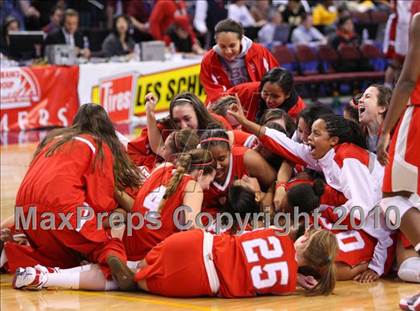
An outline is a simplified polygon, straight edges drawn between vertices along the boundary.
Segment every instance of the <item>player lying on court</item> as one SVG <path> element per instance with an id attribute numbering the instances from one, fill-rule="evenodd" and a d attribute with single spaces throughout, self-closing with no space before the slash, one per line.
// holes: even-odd
<path id="1" fill-rule="evenodd" d="M 334 264 L 337 248 L 337 240 L 330 231 L 310 229 L 293 243 L 293 232 L 290 236 L 277 229 L 269 228 L 248 231 L 240 235 L 232 235 L 230 231 L 216 236 L 198 229 L 175 233 L 156 246 L 136 265 L 129 264 L 133 272 L 121 261 L 115 257 L 111 264 L 114 271 L 119 271 L 118 283 L 114 281 L 107 281 L 96 265 L 91 265 L 64 270 L 47 268 L 40 266 L 21 268 L 17 271 L 13 283 L 15 288 L 25 288 L 38 289 L 52 287 L 95 290 L 132 289 L 130 280 L 134 278 L 139 289 L 161 295 L 175 297 L 215 296 L 226 297 L 248 297 L 265 294 L 283 295 L 294 292 L 297 284 L 307 289 L 307 293 L 312 295 L 329 294 L 334 290 L 336 276 Z M 298 273 L 298 267 L 304 267 L 319 275 L 319 282 L 310 276 L 304 276 Z M 255 195 L 246 196 L 250 202 L 241 206 L 256 206 Z M 188 252 L 185 252 L 185 245 L 189 245 Z"/>

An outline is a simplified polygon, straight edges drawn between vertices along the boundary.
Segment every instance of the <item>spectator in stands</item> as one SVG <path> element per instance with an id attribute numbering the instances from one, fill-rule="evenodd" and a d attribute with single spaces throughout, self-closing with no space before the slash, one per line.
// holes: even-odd
<path id="1" fill-rule="evenodd" d="M 313 24 L 324 33 L 327 32 L 329 27 L 333 27 L 337 19 L 337 9 L 334 5 L 333 0 L 320 0 L 318 4 L 314 7 L 313 12 Z"/>
<path id="2" fill-rule="evenodd" d="M 165 37 L 165 41 L 168 46 L 172 42 L 175 46 L 177 52 L 204 54 L 205 50 L 202 49 L 197 40 L 194 40 L 191 35 L 192 29 L 189 21 L 188 16 L 176 16 L 172 25 L 168 28 L 167 33 Z"/>
<path id="3" fill-rule="evenodd" d="M 120 15 L 116 17 L 115 16 L 112 32 L 107 36 L 102 45 L 102 55 L 105 57 L 120 56 L 129 54 L 133 52 L 134 47 L 135 43 L 131 36 L 129 31 L 130 23 L 130 18 L 126 15 Z"/>
<path id="4" fill-rule="evenodd" d="M 54 6 L 50 13 L 50 20 L 49 24 L 44 27 L 43 28 L 42 30 L 47 34 L 51 32 L 59 30 L 59 29 L 61 26 L 64 14 L 64 12 L 62 8 L 58 6 Z"/>
<path id="5" fill-rule="evenodd" d="M 278 63 L 271 53 L 267 49 L 244 36 L 244 29 L 240 24 L 229 18 L 218 23 L 215 28 L 215 34 L 216 46 L 205 54 L 201 64 L 200 81 L 204 88 L 207 94 L 207 103 L 215 100 L 230 88 L 241 83 L 253 81 L 260 81 L 264 74 L 272 68 L 277 67 Z"/>
<path id="6" fill-rule="evenodd" d="M 9 58 L 15 58 L 13 59 L 19 58 L 17 54 L 10 50 L 10 43 L 9 32 L 14 31 L 19 31 L 20 25 L 18 19 L 13 16 L 8 16 L 5 20 L 4 24 L 2 26 L 0 48 L 0 52 L 5 56 Z"/>
<path id="7" fill-rule="evenodd" d="M 227 18 L 227 11 L 224 0 L 202 0 L 196 2 L 195 12 L 194 19 L 194 27 L 198 32 L 200 36 L 204 37 L 202 41 L 203 45 L 206 50 L 213 46 L 215 44 L 214 35 L 214 28 L 218 22 Z"/>
<path id="8" fill-rule="evenodd" d="M 134 29 L 133 38 L 135 42 L 153 40 L 152 36 L 149 32 L 149 19 L 152 11 L 152 7 L 153 1 L 137 0 L 124 0 L 120 2 L 122 5 L 122 13 L 130 17 L 132 25 Z M 118 8 L 118 0 L 108 0 L 106 9 L 107 21 L 107 28 L 112 29 L 115 12 L 117 12 Z"/>
<path id="9" fill-rule="evenodd" d="M 244 29 L 244 34 L 252 40 L 254 40 L 257 38 L 259 28 L 267 22 L 264 20 L 257 22 L 249 11 L 245 0 L 232 1 L 232 2 L 228 7 L 228 18 L 229 18 L 241 24 Z"/>
<path id="10" fill-rule="evenodd" d="M 285 23 L 290 25 L 292 28 L 299 26 L 301 23 L 301 16 L 306 12 L 303 6 L 302 5 L 300 0 L 288 0 L 287 4 L 282 13 L 283 19 Z"/>
<path id="11" fill-rule="evenodd" d="M 241 24 L 244 28 L 248 27 L 252 27 L 256 26 L 256 22 L 254 18 L 248 9 L 246 5 L 246 1 L 242 0 L 238 0 L 236 1 L 232 1 L 232 2 L 228 7 L 228 18 L 233 20 Z"/>
<path id="12" fill-rule="evenodd" d="M 88 58 L 90 57 L 90 51 L 88 48 L 84 48 L 84 39 L 82 35 L 78 30 L 79 21 L 79 17 L 78 12 L 72 9 L 68 9 L 64 12 L 63 27 L 55 31 L 48 34 L 45 41 L 45 45 L 66 44 L 76 48 L 78 55 Z"/>
<path id="13" fill-rule="evenodd" d="M 188 16 L 185 1 L 181 0 L 158 0 L 155 5 L 153 9 L 149 20 L 150 28 L 150 32 L 154 39 L 163 41 L 168 29 L 174 22 L 176 16 Z M 190 34 L 193 40 L 197 40 L 191 26 Z"/>
<path id="14" fill-rule="evenodd" d="M 22 12 L 24 16 L 25 28 L 27 30 L 37 30 L 41 29 L 40 19 L 41 15 L 37 8 L 32 5 L 31 1 L 27 0 L 20 0 L 19 3 Z"/>
<path id="15" fill-rule="evenodd" d="M 359 46 L 360 42 L 360 39 L 358 35 L 354 30 L 354 25 L 351 17 L 350 16 L 341 17 L 337 25 L 338 26 L 337 30 L 335 34 L 332 38 L 331 40 L 331 44 L 334 48 L 338 50 L 339 46 L 343 44 L 350 45 Z"/>
<path id="16" fill-rule="evenodd" d="M 288 42 L 289 35 L 290 31 L 290 25 L 283 23 L 283 18 L 281 13 L 279 10 L 275 10 L 271 15 L 270 22 L 266 24 L 262 27 L 258 33 L 258 39 L 260 43 L 269 48 L 276 44 L 284 44 Z"/>
<path id="17" fill-rule="evenodd" d="M 267 23 L 270 18 L 271 13 L 273 9 L 270 4 L 270 0 L 257 0 L 259 1 L 255 1 L 251 8 L 250 12 L 254 19 L 257 25 L 261 26 Z"/>
<path id="18" fill-rule="evenodd" d="M 312 15 L 304 13 L 301 18 L 302 24 L 293 30 L 291 38 L 292 43 L 297 44 L 317 45 L 322 44 L 326 44 L 327 40 L 325 36 L 317 29 L 313 26 Z"/>
<path id="19" fill-rule="evenodd" d="M 390 104 L 392 93 L 391 89 L 383 85 L 373 84 L 366 89 L 359 100 L 358 105 L 360 125 L 367 135 L 368 149 L 373 152 L 376 152 L 376 146 L 382 130 L 382 125 Z"/>
<path id="20" fill-rule="evenodd" d="M 4 0 L 0 1 L 0 22 L 2 26 L 5 25 L 7 19 L 11 17 L 13 17 L 17 20 L 20 27 L 23 28 L 24 24 L 24 19 L 23 14 L 20 9 L 20 7 L 16 1 L 12 0 Z"/>

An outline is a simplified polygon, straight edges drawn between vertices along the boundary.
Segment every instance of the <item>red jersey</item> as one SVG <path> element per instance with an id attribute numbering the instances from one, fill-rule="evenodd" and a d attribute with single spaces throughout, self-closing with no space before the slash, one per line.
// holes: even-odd
<path id="1" fill-rule="evenodd" d="M 129 142 L 127 146 L 127 152 L 133 162 L 138 166 L 145 166 L 149 171 L 153 170 L 155 164 L 161 160 L 151 149 L 148 137 L 148 128 L 143 128 L 141 133 L 139 137 Z M 168 129 L 162 124 L 158 123 L 157 125 L 162 135 L 164 141 L 168 137 L 172 130 Z"/>
<path id="2" fill-rule="evenodd" d="M 280 236 L 278 230 L 272 228 L 250 231 L 238 236 L 228 234 L 214 235 L 197 229 L 177 233 L 169 237 L 150 251 L 145 258 L 148 266 L 137 271 L 135 277 L 136 281 L 145 280 L 150 292 L 171 297 L 186 297 L 209 296 L 217 295 L 223 297 L 251 297 L 262 294 L 282 294 L 295 291 L 297 280 L 297 265 L 293 243 L 288 236 Z M 188 250 L 184 251 L 187 244 Z"/>
<path id="3" fill-rule="evenodd" d="M 233 86 L 230 81 L 228 76 L 221 62 L 220 57 L 214 49 L 211 49 L 205 54 L 201 63 L 200 77 L 200 81 L 206 91 L 207 97 L 207 103 L 215 101 L 225 92 Z M 278 63 L 271 53 L 271 52 L 261 45 L 253 42 L 251 46 L 245 55 L 244 60 L 249 79 L 249 81 L 260 81 L 266 72 L 273 68 L 277 67 Z"/>
<path id="4" fill-rule="evenodd" d="M 220 283 L 219 295 L 223 297 L 247 297 L 265 294 L 281 294 L 295 291 L 297 276 L 297 264 L 295 256 L 295 251 L 293 243 L 289 237 L 282 234 L 279 230 L 271 229 L 258 229 L 238 235 L 223 234 L 218 236 L 214 236 L 213 249 L 214 260 Z"/>
<path id="5" fill-rule="evenodd" d="M 247 118 L 252 121 L 255 121 L 259 109 L 261 97 L 260 96 L 260 81 L 256 82 L 251 82 L 240 84 L 229 89 L 227 93 L 232 95 L 237 94 L 240 100 L 242 107 Z M 290 117 L 296 120 L 297 116 L 302 110 L 306 108 L 306 104 L 299 95 L 295 104 L 287 109 L 281 106 L 277 107 L 283 109 L 288 113 Z"/>
<path id="6" fill-rule="evenodd" d="M 150 29 L 151 34 L 155 40 L 164 40 L 167 31 L 169 27 L 173 24 L 175 20 L 175 16 L 188 16 L 185 1 L 181 0 L 173 1 L 175 0 L 160 0 L 156 2 L 149 19 Z M 192 28 L 193 27 L 188 27 L 188 33 L 191 37 L 194 43 L 196 37 Z"/>
<path id="7" fill-rule="evenodd" d="M 415 88 L 412 92 L 411 97 L 411 102 L 413 105 L 420 106 L 420 75 L 417 79 Z"/>
<path id="8" fill-rule="evenodd" d="M 248 172 L 245 166 L 244 161 L 244 155 L 248 149 L 244 147 L 239 147 L 233 146 L 231 152 L 228 171 L 226 178 L 223 184 L 220 184 L 215 181 L 212 182 L 209 189 L 204 191 L 204 199 L 202 212 L 203 211 L 213 214 L 217 213 L 219 207 L 225 203 L 227 194 L 228 188 L 236 179 L 240 179 L 243 175 L 248 175 Z"/>
<path id="9" fill-rule="evenodd" d="M 102 161 L 95 161 L 97 146 L 92 136 L 86 134 L 75 137 L 63 145 L 50 156 L 46 157 L 46 152 L 54 141 L 48 144 L 31 163 L 18 191 L 16 198 L 16 206 L 24 208 L 25 213 L 30 206 L 35 206 L 37 213 L 49 212 L 72 213 L 76 216 L 77 208 L 88 205 L 96 212 L 109 212 L 116 208 L 117 204 L 114 198 L 114 189 L 113 156 L 109 147 L 103 142 L 102 147 L 104 156 Z M 76 228 L 76 217 L 72 217 L 71 222 Z"/>
<path id="10" fill-rule="evenodd" d="M 133 230 L 132 234 L 125 232 L 123 240 L 129 260 L 139 260 L 143 259 L 149 250 L 170 235 L 178 231 L 178 229 L 174 223 L 173 218 L 174 211 L 183 204 L 183 200 L 186 184 L 194 178 L 188 175 L 184 175 L 175 192 L 169 197 L 161 211 L 159 217 L 161 224 L 160 228 L 156 230 L 156 223 L 151 222 L 146 213 L 157 212 L 161 201 L 166 190 L 166 187 L 172 177 L 175 168 L 171 163 L 155 170 L 144 184 L 138 193 L 133 206 L 133 213 L 140 213 L 144 219 L 144 223 L 139 230 Z M 139 218 L 135 216 L 132 222 L 134 227 L 139 225 Z M 153 227 L 148 228 L 148 224 Z"/>
<path id="11" fill-rule="evenodd" d="M 256 136 L 252 134 L 245 132 L 241 130 L 232 130 L 232 132 L 234 136 L 234 141 L 233 145 L 236 146 L 240 147 L 244 147 L 252 149 L 254 147 L 258 144 L 258 140 Z"/>
<path id="12" fill-rule="evenodd" d="M 369 268 L 375 268 L 376 264 L 371 262 L 375 256 L 377 261 L 383 265 L 383 272 L 387 273 L 392 265 L 393 261 L 394 243 L 388 246 L 385 252 L 376 251 L 378 240 L 363 230 L 352 229 L 351 224 L 347 216 L 343 221 L 339 220 L 342 225 L 345 225 L 350 229 L 342 231 L 333 229 L 333 225 L 338 223 L 338 216 L 333 211 L 333 207 L 324 207 L 318 222 L 321 227 L 334 233 L 337 239 L 338 245 L 338 251 L 335 261 L 344 263 L 352 267 L 362 263 L 370 262 Z M 311 216 L 311 220 L 313 223 L 313 219 Z"/>

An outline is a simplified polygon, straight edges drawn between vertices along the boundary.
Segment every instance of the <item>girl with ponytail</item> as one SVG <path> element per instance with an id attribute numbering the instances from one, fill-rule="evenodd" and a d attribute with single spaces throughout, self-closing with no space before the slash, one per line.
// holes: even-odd
<path id="1" fill-rule="evenodd" d="M 228 298 L 254 297 L 260 295 L 279 295 L 294 294 L 298 285 L 304 288 L 307 295 L 328 295 L 332 293 L 336 283 L 335 260 L 338 244 L 335 236 L 327 230 L 309 230 L 295 241 L 276 228 L 264 228 L 235 235 L 228 233 L 216 235 L 197 229 L 180 232 L 173 234 L 151 249 L 144 259 L 130 269 L 121 261 L 117 259 L 112 263 L 120 269 L 122 276 L 129 280 L 134 276 L 138 289 L 167 297 L 191 297 L 214 296 Z M 122 288 L 116 281 L 105 281 L 98 273 L 97 265 L 91 265 L 90 270 L 79 272 L 81 289 L 108 290 Z M 17 275 L 15 282 L 22 288 L 34 288 L 24 276 L 34 272 L 36 268 L 28 267 L 21 274 Z M 55 287 L 69 288 L 68 282 L 64 282 L 66 270 L 60 270 L 53 275 Z M 48 288 L 51 272 L 45 268 L 43 272 L 38 273 L 43 281 L 36 289 Z M 298 273 L 298 269 L 310 271 L 318 278 Z M 267 270 L 269 278 L 262 277 L 260 273 L 255 272 Z"/>
<path id="2" fill-rule="evenodd" d="M 179 231 L 179 225 L 178 227 L 173 218 L 178 215 L 178 220 L 181 225 L 191 223 L 191 227 L 195 226 L 195 217 L 201 210 L 203 199 L 203 191 L 208 189 L 215 176 L 215 166 L 212 154 L 208 151 L 203 149 L 194 149 L 186 152 L 178 154 L 175 166 L 171 163 L 165 162 L 155 169 L 140 189 L 131 208 L 132 213 L 140 213 L 145 221 L 141 228 L 130 233 L 125 232 L 123 241 L 127 254 L 128 260 L 138 260 L 144 258 L 148 251 L 164 239 L 175 232 Z M 174 215 L 176 209 L 181 206 L 185 206 L 186 210 Z M 140 220 L 133 217 L 133 226 L 137 226 Z M 160 221 L 160 225 L 157 226 L 156 218 Z M 189 213 L 186 209 L 190 209 Z"/>
<path id="3" fill-rule="evenodd" d="M 327 184 L 343 194 L 347 200 L 343 205 L 347 214 L 345 217 L 354 216 L 355 220 L 364 223 L 365 231 L 378 240 L 377 250 L 378 254 L 369 265 L 370 280 L 377 279 L 384 271 L 384 266 L 387 256 L 387 248 L 393 243 L 388 230 L 384 227 L 374 228 L 373 223 L 374 213 L 369 213 L 380 201 L 382 196 L 381 188 L 384 171 L 377 160 L 375 155 L 366 150 L 366 140 L 360 128 L 357 124 L 342 117 L 330 114 L 321 116 L 313 123 L 307 144 L 298 143 L 289 138 L 283 133 L 265 126 L 261 126 L 248 120 L 240 110 L 228 111 L 248 130 L 258 136 L 261 143 L 292 163 L 299 164 L 323 173 Z"/>
<path id="4" fill-rule="evenodd" d="M 319 208 L 319 218 L 310 217 L 311 225 L 316 221 L 321 228 L 329 230 L 335 234 L 337 239 L 340 241 L 337 256 L 335 263 L 337 274 L 337 280 L 350 280 L 354 279 L 361 282 L 366 282 L 362 277 L 368 270 L 368 263 L 375 255 L 377 240 L 362 229 L 357 230 L 351 229 L 351 225 L 346 218 L 340 224 L 349 226 L 349 230 L 342 231 L 332 226 L 338 221 L 338 216 L 334 211 L 334 207 L 340 206 L 346 202 L 346 198 L 340 193 L 326 184 L 322 180 L 318 179 L 313 181 L 308 179 L 296 179 L 287 183 L 287 193 L 285 198 L 282 203 L 282 210 L 291 213 L 293 218 L 298 216 L 294 214 L 294 207 L 298 207 L 298 213 L 312 214 L 315 208 Z M 392 258 L 389 258 L 384 266 L 386 272 L 391 268 Z"/>

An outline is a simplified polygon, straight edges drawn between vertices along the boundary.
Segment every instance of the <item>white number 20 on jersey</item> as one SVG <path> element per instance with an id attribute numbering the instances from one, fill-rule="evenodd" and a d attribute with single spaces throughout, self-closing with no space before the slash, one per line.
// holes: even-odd
<path id="1" fill-rule="evenodd" d="M 278 282 L 277 277 L 279 271 L 281 276 L 280 283 L 282 285 L 287 285 L 288 281 L 288 269 L 287 262 L 283 261 L 270 263 L 263 266 L 259 265 L 252 267 L 251 274 L 253 285 L 256 289 L 261 289 L 274 286 Z M 272 236 L 270 236 L 266 239 L 260 238 L 242 242 L 242 245 L 246 256 L 249 263 L 254 263 L 260 260 L 258 252 L 254 251 L 258 248 L 262 257 L 269 259 L 281 258 L 283 255 L 283 250 L 279 240 Z M 267 277 L 262 279 L 263 271 L 267 273 Z"/>

